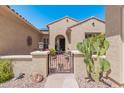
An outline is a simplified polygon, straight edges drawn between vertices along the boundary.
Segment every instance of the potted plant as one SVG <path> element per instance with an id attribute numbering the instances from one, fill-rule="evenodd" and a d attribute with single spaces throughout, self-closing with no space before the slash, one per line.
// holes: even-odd
<path id="1" fill-rule="evenodd" d="M 56 58 L 56 50 L 54 48 L 51 48 L 50 50 L 49 48 L 50 54 L 53 58 Z"/>
<path id="2" fill-rule="evenodd" d="M 110 62 L 109 64 L 108 59 L 107 61 L 105 57 L 106 51 L 107 51 L 109 47 L 109 43 L 106 39 L 104 34 L 100 34 L 100 35 L 87 38 L 88 39 L 83 40 L 83 42 L 78 43 L 77 46 L 78 50 L 81 51 L 84 57 L 84 63 L 85 61 L 88 77 L 88 79 L 91 80 L 98 82 L 104 77 L 107 77 L 108 73 L 107 75 L 107 72 L 110 72 L 111 68 L 110 70 Z"/>

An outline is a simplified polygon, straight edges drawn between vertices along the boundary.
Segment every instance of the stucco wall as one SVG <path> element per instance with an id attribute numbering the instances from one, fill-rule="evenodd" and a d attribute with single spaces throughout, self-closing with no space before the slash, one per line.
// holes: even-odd
<path id="1" fill-rule="evenodd" d="M 66 18 L 62 19 L 62 20 L 50 25 L 49 26 L 49 48 L 55 48 L 55 39 L 57 35 L 63 35 L 65 38 L 65 48 L 67 51 L 68 46 L 69 42 L 68 44 L 66 29 L 67 31 L 67 28 L 77 23 L 77 22 L 72 20 L 68 18 Z M 68 20 L 68 21 L 67 22 L 67 20 Z"/>
<path id="2" fill-rule="evenodd" d="M 14 76 L 17 76 L 21 73 L 26 73 L 24 74 L 29 76 L 34 73 L 38 73 L 44 76 L 45 78 L 48 74 L 48 55 L 49 51 L 35 51 L 30 54 L 32 55 L 14 55 L 0 56 L 0 60 L 3 59 L 7 59 L 11 61 L 12 62 L 12 66 L 14 74 Z"/>
<path id="3" fill-rule="evenodd" d="M 28 58 L 24 59 L 12 59 L 12 64 L 14 75 L 17 76 L 21 73 L 25 73 L 27 76 L 28 74 L 31 75 L 31 71 L 33 68 L 34 63 L 32 62 L 32 58 Z M 37 68 L 38 68 L 38 67 L 37 66 Z M 35 69 L 35 68 L 34 67 L 34 69 Z"/>
<path id="4" fill-rule="evenodd" d="M 121 6 L 113 6 L 109 5 L 111 6 L 106 6 L 106 34 L 108 41 L 109 39 L 110 44 L 109 51 L 108 49 L 107 55 L 107 59 L 110 61 L 111 65 L 111 71 L 112 69 L 110 76 L 112 78 L 118 82 L 120 83 L 124 83 L 123 80 L 123 73 L 124 69 L 121 67 L 123 67 L 122 52 L 123 51 L 122 48 L 122 17 Z"/>
<path id="5" fill-rule="evenodd" d="M 122 71 L 123 75 L 123 84 L 124 82 L 124 6 L 122 6 L 122 17 L 121 15 L 122 19 L 122 49 L 123 47 L 122 52 L 122 56 L 123 60 L 122 58 L 123 62 L 122 61 L 123 65 L 122 63 L 123 69 L 123 73 Z"/>
<path id="6" fill-rule="evenodd" d="M 84 62 L 84 56 L 83 58 L 82 54 L 74 54 L 74 74 L 75 78 L 83 78 L 81 77 L 86 78 L 87 77 L 86 64 Z"/>
<path id="7" fill-rule="evenodd" d="M 0 6 L 0 55 L 17 54 L 28 54 L 32 51 L 38 49 L 38 43 L 39 41 L 42 37 L 42 35 L 37 31 L 30 26 L 26 24 L 26 23 L 19 19 L 19 17 L 9 9 L 8 8 L 4 6 Z M 27 43 L 27 37 L 30 36 L 32 37 L 32 46 L 28 46 Z"/>
<path id="8" fill-rule="evenodd" d="M 98 33 L 105 32 L 105 24 L 104 23 L 99 21 L 95 19 L 91 19 L 87 21 L 82 23 L 82 24 L 76 26 L 72 28 L 71 29 L 71 49 L 73 50 L 78 49 L 76 47 L 77 43 L 83 41 L 83 40 L 85 37 L 85 33 Z M 92 26 L 92 24 L 94 21 L 95 26 Z"/>
<path id="9" fill-rule="evenodd" d="M 12 62 L 12 66 L 14 74 L 14 76 L 17 76 L 21 73 L 25 73 L 27 76 L 29 74 L 30 75 L 32 70 L 36 68 L 33 67 L 34 63 L 32 60 L 32 56 L 30 55 L 9 55 L 7 56 L 0 56 L 0 61 L 2 59 L 6 59 L 11 61 Z M 40 66 L 39 64 L 38 66 Z"/>
<path id="10" fill-rule="evenodd" d="M 17 76 L 21 73 L 24 73 L 29 76 L 30 75 L 34 73 L 38 73 L 45 76 L 43 77 L 46 77 L 47 76 L 46 69 L 48 73 L 48 69 L 46 68 L 46 64 L 48 68 L 48 65 L 45 63 L 49 61 L 45 61 L 48 59 L 46 57 L 40 58 L 42 57 L 36 58 L 32 60 L 32 58 L 26 58 L 22 59 L 24 58 L 18 59 L 14 58 L 16 59 L 12 59 L 12 64 L 14 75 Z"/>

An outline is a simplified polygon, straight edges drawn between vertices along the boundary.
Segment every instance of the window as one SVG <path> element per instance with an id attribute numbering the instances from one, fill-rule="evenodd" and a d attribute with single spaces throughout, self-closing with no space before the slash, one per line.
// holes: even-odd
<path id="1" fill-rule="evenodd" d="M 85 33 L 85 38 L 88 38 L 94 36 L 101 34 L 99 33 Z"/>
<path id="2" fill-rule="evenodd" d="M 43 41 L 43 47 L 44 49 L 48 49 L 48 38 L 44 38 Z"/>
<path id="3" fill-rule="evenodd" d="M 28 36 L 27 39 L 27 45 L 30 46 L 32 45 L 32 37 Z"/>

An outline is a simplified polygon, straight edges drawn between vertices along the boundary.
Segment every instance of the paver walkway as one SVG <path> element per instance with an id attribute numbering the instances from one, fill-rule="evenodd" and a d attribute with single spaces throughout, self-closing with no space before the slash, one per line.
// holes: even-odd
<path id="1" fill-rule="evenodd" d="M 76 80 L 75 79 L 73 74 L 51 74 L 53 75 L 49 75 L 45 84 L 45 88 L 78 88 L 78 85 Z"/>

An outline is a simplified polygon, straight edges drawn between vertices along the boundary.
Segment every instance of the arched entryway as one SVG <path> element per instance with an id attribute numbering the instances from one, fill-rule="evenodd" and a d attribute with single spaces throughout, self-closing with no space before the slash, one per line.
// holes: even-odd
<path id="1" fill-rule="evenodd" d="M 62 35 L 57 35 L 55 39 L 55 48 L 57 51 L 61 51 L 64 52 L 65 50 L 65 37 Z"/>

